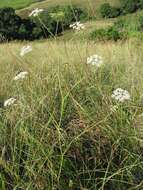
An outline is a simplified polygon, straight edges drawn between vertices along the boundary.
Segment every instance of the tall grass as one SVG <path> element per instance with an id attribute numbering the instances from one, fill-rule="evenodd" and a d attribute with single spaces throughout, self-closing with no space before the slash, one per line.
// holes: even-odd
<path id="1" fill-rule="evenodd" d="M 19 43 L 12 43 L 0 45 L 0 114 L 0 168 L 1 172 L 0 177 L 0 189 L 4 190 L 11 189 L 36 190 L 40 189 L 53 190 L 55 189 L 64 190 L 70 189 L 75 190 L 79 189 L 82 190 L 88 189 L 93 190 L 115 190 L 132 189 L 141 190 L 143 187 L 143 157 L 142 152 L 143 148 L 142 117 L 143 107 L 142 100 L 143 84 L 143 57 L 142 53 L 143 47 L 141 43 L 129 41 L 123 44 L 117 43 L 95 44 L 91 42 L 69 42 L 51 41 L 32 43 L 33 51 L 22 58 L 18 55 L 23 44 Z M 126 89 L 131 93 L 131 99 L 129 102 L 119 103 L 111 99 L 112 91 L 119 87 Z M 102 56 L 105 64 L 100 68 L 86 64 L 87 57 L 96 53 Z M 19 71 L 29 71 L 28 79 L 21 81 L 13 81 L 14 77 Z M 17 101 L 16 104 L 6 108 L 3 107 L 3 102 L 10 97 L 16 97 Z"/>

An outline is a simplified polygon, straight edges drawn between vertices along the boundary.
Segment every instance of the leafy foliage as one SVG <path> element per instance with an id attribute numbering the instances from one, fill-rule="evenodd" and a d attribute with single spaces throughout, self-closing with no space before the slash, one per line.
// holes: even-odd
<path id="1" fill-rule="evenodd" d="M 51 36 L 57 35 L 63 31 L 63 30 L 68 28 L 71 22 L 75 22 L 77 20 L 85 19 L 87 18 L 87 14 L 82 9 L 75 7 L 71 8 L 70 6 L 58 6 L 44 11 L 42 14 L 37 17 L 23 19 L 16 15 L 15 10 L 12 8 L 6 8 L 0 9 L 0 35 L 5 37 L 5 39 L 10 40 L 20 39 L 21 40 L 31 40 L 43 38 L 47 38 Z"/>
<path id="2" fill-rule="evenodd" d="M 100 12 L 103 18 L 112 18 L 116 17 L 120 15 L 120 9 L 115 7 L 111 7 L 109 3 L 103 3 L 105 4 L 101 5 L 100 10 Z"/>
<path id="3" fill-rule="evenodd" d="M 113 18 L 117 17 L 121 15 L 124 15 L 129 13 L 133 13 L 140 9 L 143 9 L 143 0 L 121 0 L 121 4 L 120 8 L 116 7 L 112 7 L 109 3 L 105 3 L 101 5 L 100 10 L 101 16 L 104 18 Z"/>
<path id="4" fill-rule="evenodd" d="M 116 41 L 123 38 L 123 33 L 119 31 L 116 27 L 112 26 L 113 27 L 109 27 L 105 29 L 98 29 L 92 32 L 91 35 L 91 39 L 96 40 L 103 40 L 101 41 L 107 40 L 111 40 Z"/>
<path id="5" fill-rule="evenodd" d="M 12 39 L 10 38 L 15 39 L 17 37 L 18 31 L 22 21 L 20 17 L 16 15 L 14 9 L 10 8 L 3 8 L 5 9 L 0 9 L 0 34 L 4 36 L 8 39 Z"/>
<path id="6" fill-rule="evenodd" d="M 122 0 L 122 4 L 121 8 L 122 10 L 122 14 L 132 13 L 136 11 L 139 7 L 139 4 L 140 0 Z"/>

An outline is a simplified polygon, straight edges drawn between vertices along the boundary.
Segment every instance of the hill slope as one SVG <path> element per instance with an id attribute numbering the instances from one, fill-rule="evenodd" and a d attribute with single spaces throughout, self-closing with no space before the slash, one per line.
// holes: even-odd
<path id="1" fill-rule="evenodd" d="M 16 9 L 18 9 L 22 8 L 27 7 L 32 3 L 39 2 L 39 0 L 1 0 L 0 3 L 0 8 L 5 7 L 12 7 Z"/>
<path id="2" fill-rule="evenodd" d="M 73 3 L 71 4 L 76 4 L 84 6 L 86 5 L 87 6 L 95 6 L 96 4 L 97 8 L 100 4 L 107 2 L 111 3 L 113 5 L 117 5 L 119 1 L 120 0 L 7 0 L 9 1 L 5 0 L 1 0 L 3 1 L 0 1 L 0 7 L 9 6 L 13 7 L 17 9 L 22 8 L 20 7 L 25 7 L 25 8 L 29 6 L 32 8 L 36 6 L 40 6 L 45 7 L 56 5 L 63 4 L 68 4 Z"/>
<path id="3" fill-rule="evenodd" d="M 45 1 L 32 4 L 27 8 L 26 8 L 22 10 L 20 10 L 20 14 L 23 14 L 23 11 L 25 14 L 25 11 L 29 10 L 30 8 L 30 10 L 36 7 L 46 8 L 58 5 L 60 4 L 61 5 L 71 4 L 72 5 L 76 5 L 87 9 L 89 13 L 95 16 L 97 15 L 98 11 L 99 8 L 101 4 L 107 2 L 111 3 L 111 5 L 119 5 L 119 0 L 53 0 L 55 1 L 51 0 L 45 0 Z"/>
<path id="4" fill-rule="evenodd" d="M 4 1 L 0 1 L 0 8 L 3 7 L 8 6 L 12 7 L 16 9 L 21 9 L 18 12 L 19 14 L 23 16 L 23 15 L 27 15 L 27 11 L 28 12 L 33 9 L 37 7 L 44 8 L 46 8 L 58 5 L 66 4 L 70 4 L 79 6 L 85 8 L 87 8 L 89 13 L 93 15 L 97 15 L 98 10 L 101 4 L 108 2 L 112 5 L 114 5 L 118 6 L 119 4 L 119 0 L 12 0 L 6 1 L 8 0 L 2 0 Z"/>

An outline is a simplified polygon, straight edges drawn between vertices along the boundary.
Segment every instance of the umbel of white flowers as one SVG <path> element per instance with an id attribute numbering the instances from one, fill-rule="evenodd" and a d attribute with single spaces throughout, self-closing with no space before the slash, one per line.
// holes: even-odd
<path id="1" fill-rule="evenodd" d="M 5 101 L 4 102 L 4 107 L 7 107 L 12 105 L 16 102 L 16 98 L 12 98 L 14 97 L 10 98 Z"/>
<path id="2" fill-rule="evenodd" d="M 117 88 L 117 89 L 113 91 L 113 93 L 111 97 L 116 100 L 120 102 L 123 102 L 127 100 L 130 100 L 131 97 L 128 91 L 121 88 Z"/>
<path id="3" fill-rule="evenodd" d="M 21 48 L 20 55 L 22 57 L 26 54 L 32 51 L 32 47 L 29 45 L 25 46 L 24 46 Z"/>
<path id="4" fill-rule="evenodd" d="M 23 80 L 24 79 L 28 76 L 28 72 L 27 71 L 23 71 L 23 72 L 18 73 L 14 78 L 15 81 L 19 80 Z"/>
<path id="5" fill-rule="evenodd" d="M 76 22 L 72 24 L 71 23 L 69 27 L 73 29 L 78 31 L 84 29 L 85 28 L 84 24 L 83 24 L 78 21 L 79 22 Z"/>
<path id="6" fill-rule="evenodd" d="M 101 56 L 97 55 L 93 55 L 87 58 L 87 64 L 96 65 L 94 66 L 99 67 L 103 64 L 103 60 Z"/>
<path id="7" fill-rule="evenodd" d="M 29 17 L 33 16 L 34 17 L 38 16 L 40 13 L 44 11 L 43 9 L 35 8 L 29 15 Z"/>

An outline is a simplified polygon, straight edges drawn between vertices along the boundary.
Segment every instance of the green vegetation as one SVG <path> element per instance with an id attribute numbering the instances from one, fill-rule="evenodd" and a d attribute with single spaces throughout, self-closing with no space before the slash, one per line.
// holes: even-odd
<path id="1" fill-rule="evenodd" d="M 70 2 L 73 6 L 74 5 L 84 8 L 87 8 L 89 12 L 90 13 L 94 14 L 93 12 L 96 10 L 98 10 L 101 4 L 105 2 L 107 2 L 111 4 L 112 5 L 117 5 L 119 4 L 119 0 L 95 0 L 69 0 L 49 0 L 1 0 L 0 3 L 0 8 L 7 7 L 12 7 L 16 9 L 26 8 L 18 12 L 23 15 L 23 14 L 27 12 L 27 9 L 31 9 L 30 10 L 38 7 L 42 8 L 46 8 L 53 7 L 59 5 L 68 5 Z"/>
<path id="2" fill-rule="evenodd" d="M 137 12 L 136 14 L 123 16 L 118 18 L 119 19 L 114 20 L 111 26 L 109 26 L 102 28 L 96 28 L 91 31 L 89 35 L 89 39 L 90 38 L 93 40 L 97 41 L 101 40 L 102 41 L 109 40 L 113 40 L 115 41 L 120 40 L 124 41 L 124 40 L 132 38 L 136 38 L 142 41 L 143 39 L 143 11 L 139 11 L 141 12 Z"/>
<path id="3" fill-rule="evenodd" d="M 32 3 L 38 2 L 43 0 L 1 0 L 0 2 L 0 6 L 1 8 L 6 7 L 12 7 L 16 9 L 27 7 Z"/>
<path id="4" fill-rule="evenodd" d="M 87 9 L 89 16 L 100 17 L 99 9 L 100 9 L 101 4 L 107 2 L 111 4 L 112 6 L 116 6 L 120 5 L 119 0 L 88 0 L 57 0 L 44 0 L 44 1 L 32 4 L 30 6 L 26 7 L 23 9 L 17 11 L 20 16 L 26 17 L 31 10 L 38 7 L 41 8 L 48 9 L 46 8 L 54 7 L 58 5 L 67 5 L 76 6 L 80 7 L 84 9 Z"/>
<path id="5" fill-rule="evenodd" d="M 2 40 L 5 39 L 5 41 L 16 40 L 14 39 L 21 40 L 31 40 L 47 38 L 52 36 L 53 37 L 57 36 L 58 34 L 63 32 L 65 29 L 69 28 L 69 25 L 73 22 L 77 21 L 78 20 L 83 20 L 88 19 L 88 16 L 86 12 L 81 9 L 76 7 L 64 6 L 56 6 L 56 7 L 46 10 L 42 11 L 42 13 L 37 17 L 32 16 L 29 18 L 23 19 L 17 15 L 16 14 L 14 9 L 12 8 L 4 8 L 0 9 L 0 35 L 2 36 Z"/>
<path id="6" fill-rule="evenodd" d="M 0 44 L 0 146 L 0 190 L 143 190 L 143 184 L 143 76 L 143 47 L 142 43 L 143 37 L 143 13 L 142 11 L 112 19 L 105 19 L 99 20 L 99 15 L 100 7 L 107 3 L 104 11 L 110 15 L 110 17 L 115 17 L 116 7 L 120 7 L 120 10 L 129 10 L 129 5 L 124 6 L 115 0 L 104 1 L 100 0 L 71 0 L 71 5 L 68 0 L 47 0 L 32 4 L 28 7 L 15 13 L 14 9 L 10 8 L 6 8 L 0 9 L 0 38 L 3 43 Z M 45 11 L 40 13 L 37 17 L 26 17 L 35 7 L 44 8 Z M 68 27 L 76 21 L 81 21 L 82 30 Z M 21 78 L 16 77 L 23 72 L 27 74 Z M 12 98 L 12 104 L 6 101 Z M 20 17 L 16 14 L 24 15 L 24 17 Z M 32 42 L 24 40 L 33 40 L 38 39 Z M 24 41 L 14 41 L 19 39 Z M 17 3 L 15 7 L 19 8 Z M 133 3 L 131 0 L 126 1 Z M 44 40 L 45 37 L 49 39 Z"/>
<path id="7" fill-rule="evenodd" d="M 1 118 L 0 129 L 1 137 L 0 141 L 1 149 L 1 159 L 0 163 L 1 171 L 0 179 L 1 189 L 15 188 L 26 189 L 66 189 L 113 189 L 117 190 L 128 189 L 134 189 L 138 190 L 142 189 L 142 169 L 143 165 L 142 150 L 142 115 L 143 110 L 142 105 L 142 75 L 143 68 L 142 64 L 143 58 L 142 52 L 143 46 L 136 43 L 128 42 L 122 45 L 111 43 L 103 44 L 82 43 L 80 42 L 68 43 L 53 41 L 41 43 L 36 42 L 31 44 L 34 50 L 23 58 L 19 58 L 19 52 L 23 44 L 5 44 L 0 46 L 1 57 L 0 61 L 1 67 L 0 74 L 1 88 L 0 86 L 1 107 L 0 112 Z M 119 87 L 129 90 L 132 100 L 122 103 L 115 102 L 111 97 L 113 90 Z M 90 65 L 86 65 L 86 57 L 96 53 L 103 56 L 104 64 L 99 70 L 94 66 Z M 28 78 L 21 81 L 12 81 L 17 72 L 22 70 L 30 72 Z M 3 101 L 14 96 L 17 100 L 16 104 L 4 109 Z M 5 57 L 5 51 L 7 51 L 7 56 Z"/>
<path id="8" fill-rule="evenodd" d="M 118 8 L 110 6 L 110 4 L 108 3 L 104 3 L 106 4 L 102 4 L 100 8 L 100 12 L 102 17 L 105 18 L 113 18 L 118 17 L 121 13 L 120 8 Z"/>
<path id="9" fill-rule="evenodd" d="M 124 32 L 120 32 L 116 27 L 112 26 L 113 27 L 110 27 L 106 29 L 98 29 L 92 32 L 91 35 L 91 39 L 93 40 L 97 40 L 102 41 L 111 40 L 116 41 L 124 38 L 125 37 L 125 33 Z"/>
<path id="10" fill-rule="evenodd" d="M 133 13 L 143 8 L 143 0 L 121 0 L 120 6 L 118 7 L 114 7 L 109 4 L 110 3 L 105 3 L 100 6 L 100 12 L 102 17 L 105 18 L 113 18 L 117 17 L 121 15 L 124 15 L 129 13 Z"/>
<path id="11" fill-rule="evenodd" d="M 132 13 L 133 13 L 139 9 L 142 8 L 143 4 L 143 1 L 141 0 L 122 0 L 122 8 L 121 6 L 123 14 Z"/>

